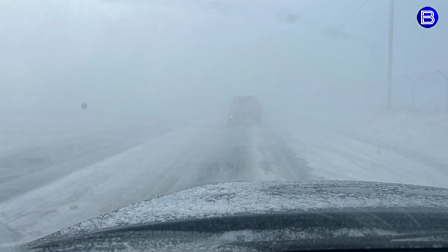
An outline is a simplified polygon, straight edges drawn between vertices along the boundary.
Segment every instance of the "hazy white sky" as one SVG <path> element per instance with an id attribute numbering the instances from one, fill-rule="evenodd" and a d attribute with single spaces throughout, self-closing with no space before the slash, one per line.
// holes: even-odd
<path id="1" fill-rule="evenodd" d="M 233 95 L 257 95 L 268 113 L 277 115 L 290 110 L 305 111 L 312 107 L 321 109 L 338 106 L 384 106 L 386 85 L 389 0 L 332 1 L 264 0 L 191 1 L 47 0 L 1 0 L 0 8 L 0 111 L 80 111 L 80 104 L 85 101 L 89 104 L 88 113 L 145 115 L 172 118 L 207 118 L 223 111 Z M 448 73 L 448 24 L 444 21 L 448 15 L 448 1 L 395 0 L 394 77 L 439 69 Z M 438 11 L 440 19 L 437 25 L 430 29 L 421 28 L 416 21 L 417 10 L 429 5 Z"/>

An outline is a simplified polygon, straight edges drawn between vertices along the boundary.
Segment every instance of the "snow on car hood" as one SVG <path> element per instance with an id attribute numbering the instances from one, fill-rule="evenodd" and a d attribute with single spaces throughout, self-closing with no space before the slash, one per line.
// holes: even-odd
<path id="1" fill-rule="evenodd" d="M 448 212 L 448 189 L 421 186 L 387 183 L 348 181 L 299 181 L 295 182 L 234 182 L 200 186 L 140 202 L 97 217 L 64 229 L 43 239 L 48 240 L 82 234 L 105 229 L 135 225 L 150 224 L 171 221 L 187 220 L 253 214 L 265 214 L 322 211 L 340 211 L 362 209 L 415 208 L 436 209 L 440 211 Z"/>

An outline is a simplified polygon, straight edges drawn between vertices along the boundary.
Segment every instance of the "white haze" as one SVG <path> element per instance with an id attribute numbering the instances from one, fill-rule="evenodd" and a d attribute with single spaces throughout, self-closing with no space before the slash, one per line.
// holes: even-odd
<path id="1" fill-rule="evenodd" d="M 347 180 L 404 183 L 447 188 L 448 166 L 448 115 L 446 111 L 447 83 L 436 70 L 448 75 L 448 1 L 395 0 L 393 76 L 393 109 L 386 110 L 389 15 L 389 0 L 352 1 L 246 0 L 0 0 L 0 250 L 12 243 L 24 243 L 128 205 L 195 186 L 223 182 L 254 181 Z M 253 95 L 258 97 L 264 112 L 263 124 L 251 127 L 226 127 L 227 111 L 232 98 L 237 95 Z M 416 14 L 424 6 L 431 6 L 439 12 L 440 20 L 432 29 L 419 27 Z M 411 110 L 411 85 L 404 75 L 412 79 L 421 78 L 415 88 L 415 110 Z"/>
<path id="2" fill-rule="evenodd" d="M 173 119 L 205 119 L 221 117 L 233 95 L 256 95 L 261 101 L 267 115 L 272 119 L 281 121 L 299 115 L 345 108 L 384 108 L 386 101 L 388 22 L 389 1 L 368 1 L 360 8 L 364 1 L 121 1 L 82 0 L 64 1 L 29 1 L 5 0 L 0 2 L 0 112 L 81 112 L 81 103 L 86 102 L 89 107 L 84 113 L 114 115 L 146 116 Z M 442 16 L 448 7 L 447 1 L 395 1 L 394 78 L 407 74 L 448 69 L 447 53 L 448 27 Z M 417 24 L 416 12 L 425 5 L 430 5 L 440 12 L 440 21 L 433 29 L 424 29 Z M 436 102 L 435 107 L 443 108 L 445 96 L 440 95 L 440 99 L 432 97 L 426 100 Z M 406 84 L 394 89 L 394 93 L 410 93 Z M 424 88 L 417 91 L 424 93 Z"/>

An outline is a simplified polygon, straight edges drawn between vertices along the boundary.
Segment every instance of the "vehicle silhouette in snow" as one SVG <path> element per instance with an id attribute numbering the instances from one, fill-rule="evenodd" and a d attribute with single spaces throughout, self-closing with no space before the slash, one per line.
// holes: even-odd
<path id="1" fill-rule="evenodd" d="M 228 122 L 228 126 L 246 126 L 261 125 L 262 121 L 262 111 L 261 104 L 255 96 L 235 96 L 232 101 L 229 111 Z"/>

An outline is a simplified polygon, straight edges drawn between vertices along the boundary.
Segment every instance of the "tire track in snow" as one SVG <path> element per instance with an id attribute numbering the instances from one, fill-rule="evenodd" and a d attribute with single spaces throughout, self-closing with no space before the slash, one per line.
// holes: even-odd
<path id="1" fill-rule="evenodd" d="M 254 154 L 257 160 L 256 169 L 257 167 L 259 173 L 262 173 L 265 179 L 263 180 L 302 180 L 317 179 L 311 175 L 312 168 L 309 166 L 307 161 L 301 157 L 299 155 L 291 146 L 286 136 L 281 135 L 268 126 L 253 128 L 252 135 L 255 149 Z"/>

